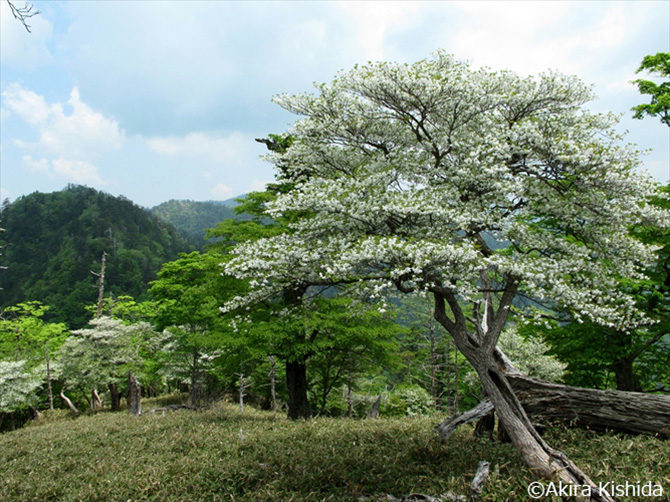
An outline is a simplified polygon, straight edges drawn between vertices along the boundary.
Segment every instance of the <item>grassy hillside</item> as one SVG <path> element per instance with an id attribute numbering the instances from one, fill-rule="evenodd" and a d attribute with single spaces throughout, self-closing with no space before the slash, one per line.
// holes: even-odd
<path id="1" fill-rule="evenodd" d="M 291 422 L 279 415 L 246 408 L 242 416 L 234 405 L 220 404 L 207 411 L 179 411 L 131 417 L 125 413 L 104 412 L 75 419 L 64 418 L 47 420 L 44 424 L 0 435 L 0 498 L 3 502 L 72 501 L 297 501 L 355 501 L 362 496 L 388 493 L 397 496 L 414 492 L 437 495 L 449 490 L 465 494 L 479 460 L 490 460 L 492 474 L 484 490 L 483 501 L 527 501 L 526 487 L 534 480 L 511 445 L 473 438 L 470 430 L 463 428 L 446 444 L 441 444 L 431 430 L 440 417 L 364 420 L 321 418 L 309 421 Z M 549 443 L 566 451 L 595 481 L 651 481 L 662 484 L 666 494 L 670 488 L 670 441 L 619 435 L 599 435 L 589 431 L 559 431 L 549 433 Z M 145 410 L 154 404 L 144 402 Z"/>

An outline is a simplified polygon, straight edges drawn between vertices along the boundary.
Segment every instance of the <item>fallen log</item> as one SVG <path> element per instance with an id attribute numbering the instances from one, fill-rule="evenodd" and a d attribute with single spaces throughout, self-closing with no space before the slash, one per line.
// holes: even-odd
<path id="1" fill-rule="evenodd" d="M 561 422 L 574 426 L 600 431 L 615 431 L 633 434 L 649 434 L 664 438 L 670 438 L 670 396 L 635 392 L 579 388 L 543 381 L 529 377 L 517 372 L 511 372 L 506 377 L 527 414 L 534 422 L 547 423 Z M 446 440 L 459 425 L 477 420 L 487 415 L 494 408 L 488 400 L 483 400 L 478 406 L 466 412 L 449 417 L 435 428 L 442 439 Z"/>
<path id="2" fill-rule="evenodd" d="M 515 393 L 519 398 L 527 414 L 536 421 L 547 423 L 557 421 L 571 423 L 580 427 L 601 431 L 611 430 L 634 434 L 648 434 L 666 438 L 670 437 L 670 396 L 664 395 L 612 390 L 588 389 L 557 384 L 536 379 L 520 374 L 508 375 L 508 379 Z"/>

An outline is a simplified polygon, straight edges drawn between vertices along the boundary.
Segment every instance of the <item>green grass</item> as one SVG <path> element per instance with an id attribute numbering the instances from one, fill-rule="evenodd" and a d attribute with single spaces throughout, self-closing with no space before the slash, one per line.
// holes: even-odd
<path id="1" fill-rule="evenodd" d="M 511 445 L 473 438 L 470 429 L 462 427 L 447 444 L 441 443 L 431 430 L 440 417 L 357 420 L 323 418 L 292 422 L 279 415 L 247 408 L 242 416 L 235 406 L 221 403 L 206 411 L 183 410 L 132 417 L 124 412 L 107 412 L 71 419 L 59 414 L 39 425 L 0 435 L 0 501 L 72 501 L 184 501 L 355 501 L 362 496 L 388 493 L 398 496 L 414 492 L 435 495 L 449 491 L 465 493 L 480 460 L 490 460 L 492 474 L 485 488 L 483 501 L 527 501 L 526 487 L 534 480 Z M 587 431 L 559 429 L 547 434 L 548 443 L 563 450 L 596 481 L 651 481 L 662 484 L 667 497 L 670 486 L 670 441 L 611 434 L 603 435 Z M 153 404 L 143 403 L 145 411 Z"/>

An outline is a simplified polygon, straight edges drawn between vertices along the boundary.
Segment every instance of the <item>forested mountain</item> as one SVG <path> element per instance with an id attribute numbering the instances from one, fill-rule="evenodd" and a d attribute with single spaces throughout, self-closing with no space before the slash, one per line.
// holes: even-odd
<path id="1" fill-rule="evenodd" d="M 173 226 L 191 240 L 194 244 L 200 248 L 204 245 L 206 230 L 213 228 L 220 222 L 226 219 L 250 219 L 250 216 L 236 214 L 233 209 L 236 204 L 235 199 L 230 199 L 222 202 L 214 201 L 169 200 L 150 209 L 152 213 Z"/>
<path id="2" fill-rule="evenodd" d="M 5 231 L 0 236 L 0 246 L 4 246 L 0 261 L 5 270 L 0 270 L 0 308 L 26 301 L 38 300 L 51 307 L 48 316 L 50 321 L 65 322 L 70 328 L 80 328 L 90 317 L 84 307 L 94 304 L 97 298 L 97 278 L 90 272 L 100 272 L 102 252 L 106 253 L 105 292 L 117 295 L 130 295 L 138 299 L 145 298 L 149 281 L 153 280 L 163 263 L 176 259 L 179 253 L 193 249 L 176 229 L 124 197 L 116 197 L 84 186 L 69 185 L 65 190 L 52 193 L 34 193 L 3 205 L 0 214 L 0 222 Z"/>

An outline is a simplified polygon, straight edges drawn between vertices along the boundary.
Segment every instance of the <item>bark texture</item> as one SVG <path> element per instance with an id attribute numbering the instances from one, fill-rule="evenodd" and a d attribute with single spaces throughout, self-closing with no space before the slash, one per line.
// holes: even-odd
<path id="1" fill-rule="evenodd" d="M 77 409 L 69 398 L 65 396 L 65 395 L 62 389 L 60 395 L 65 402 L 69 408 L 75 415 L 79 415 L 80 413 L 78 409 Z"/>
<path id="2" fill-rule="evenodd" d="M 507 376 L 509 381 L 525 410 L 535 421 L 546 422 L 562 421 L 599 431 L 612 430 L 633 434 L 650 434 L 665 438 L 670 437 L 670 396 L 635 392 L 578 388 L 542 381 L 516 373 Z"/>
<path id="3" fill-rule="evenodd" d="M 140 385 L 136 377 L 133 373 L 129 373 L 128 380 L 128 387 L 127 400 L 128 410 L 130 414 L 137 416 L 141 415 L 142 411 L 141 408 L 141 390 Z"/>
<path id="4" fill-rule="evenodd" d="M 494 311 L 490 298 L 485 297 L 484 308 L 475 333 L 471 333 L 466 326 L 467 320 L 455 294 L 447 289 L 435 290 L 435 318 L 451 335 L 456 345 L 477 372 L 484 391 L 489 398 L 502 425 L 520 454 L 525 464 L 537 475 L 546 479 L 555 479 L 566 484 L 583 486 L 588 485 L 591 490 L 591 499 L 600 502 L 613 502 L 612 498 L 604 492 L 562 452 L 549 446 L 538 433 L 512 388 L 506 374 L 506 360 L 502 359 L 496 348 L 498 339 L 506 322 L 510 306 L 516 294 L 518 284 L 514 278 L 509 278 L 500 300 L 498 310 Z M 453 320 L 446 313 L 446 303 L 452 312 Z"/>
<path id="5" fill-rule="evenodd" d="M 304 362 L 286 361 L 286 376 L 288 395 L 288 419 L 310 418 L 311 414 L 307 393 L 306 365 Z"/>
<path id="6" fill-rule="evenodd" d="M 110 392 L 110 396 L 111 406 L 112 411 L 119 411 L 120 407 L 121 396 L 118 390 L 118 385 L 114 382 L 108 384 L 108 388 Z"/>

